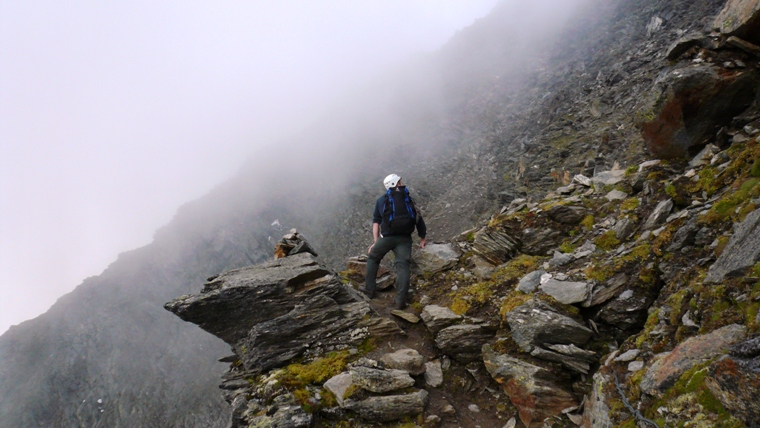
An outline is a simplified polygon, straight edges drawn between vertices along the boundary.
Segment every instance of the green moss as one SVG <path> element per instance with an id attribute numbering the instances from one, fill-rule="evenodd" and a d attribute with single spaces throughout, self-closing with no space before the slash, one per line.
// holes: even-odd
<path id="1" fill-rule="evenodd" d="M 656 327 L 659 323 L 659 315 L 660 309 L 656 308 L 648 317 L 643 330 L 637 337 L 635 341 L 636 348 L 641 348 L 649 336 L 649 335 Z"/>
<path id="2" fill-rule="evenodd" d="M 471 305 L 468 301 L 458 297 L 453 299 L 453 300 L 449 308 L 455 313 L 459 315 L 464 315 L 471 307 Z"/>
<path id="3" fill-rule="evenodd" d="M 365 355 L 371 352 L 377 348 L 377 339 L 373 337 L 368 337 L 358 346 L 358 350 L 360 354 Z"/>
<path id="4" fill-rule="evenodd" d="M 505 298 L 500 309 L 500 314 L 503 319 L 506 319 L 506 315 L 513 310 L 518 307 L 528 302 L 532 298 L 532 294 L 524 293 L 518 290 L 514 290 Z"/>
<path id="5" fill-rule="evenodd" d="M 343 371 L 348 363 L 349 351 L 329 352 L 325 357 L 316 359 L 310 363 L 304 364 L 295 363 L 290 365 L 285 368 L 286 375 L 291 381 L 296 379 L 303 384 L 320 384 Z"/>
<path id="6" fill-rule="evenodd" d="M 588 215 L 584 217 L 585 218 L 581 221 L 581 225 L 587 230 L 591 230 L 593 227 L 595 223 L 595 219 L 593 215 Z"/>
<path id="7" fill-rule="evenodd" d="M 610 230 L 595 238 L 594 242 L 596 246 L 606 251 L 608 251 L 620 245 L 620 241 L 617 239 L 616 234 L 614 230 Z"/>
<path id="8" fill-rule="evenodd" d="M 471 232 L 466 235 L 466 240 L 471 243 L 474 242 L 475 238 L 475 233 L 473 232 Z"/>
<path id="9" fill-rule="evenodd" d="M 755 177 L 760 177 L 760 159 L 757 159 L 752 165 L 750 169 L 750 176 Z"/>
<path id="10" fill-rule="evenodd" d="M 560 251 L 564 253 L 571 253 L 576 249 L 578 245 L 577 244 L 573 244 L 569 241 L 565 240 L 559 247 Z"/>
<path id="11" fill-rule="evenodd" d="M 638 166 L 636 165 L 631 165 L 627 167 L 625 171 L 625 177 L 628 178 L 632 177 L 634 174 L 638 172 Z"/>
<path id="12" fill-rule="evenodd" d="M 640 202 L 639 198 L 634 197 L 624 200 L 620 205 L 620 209 L 623 211 L 629 211 L 634 210 L 639 207 L 640 203 Z"/>
<path id="13" fill-rule="evenodd" d="M 591 280 L 595 280 L 599 282 L 603 282 L 612 277 L 616 272 L 615 266 L 608 264 L 592 264 L 584 270 L 584 273 L 587 278 Z"/>
<path id="14" fill-rule="evenodd" d="M 644 260 L 650 256 L 651 250 L 651 245 L 647 243 L 644 243 L 633 248 L 629 253 L 622 257 L 621 256 L 621 261 L 626 262 L 638 262 Z"/>
<path id="15" fill-rule="evenodd" d="M 670 184 L 665 187 L 665 193 L 672 198 L 674 198 L 674 199 L 678 197 L 677 191 L 674 185 L 672 184 Z"/>

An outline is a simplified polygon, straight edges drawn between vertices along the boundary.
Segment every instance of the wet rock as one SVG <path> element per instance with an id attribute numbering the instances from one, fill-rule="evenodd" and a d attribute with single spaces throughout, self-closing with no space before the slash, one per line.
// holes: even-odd
<path id="1" fill-rule="evenodd" d="M 352 384 L 352 376 L 350 372 L 345 372 L 334 376 L 324 383 L 324 388 L 330 391 L 335 396 L 338 403 L 341 407 L 343 406 L 345 393 Z"/>
<path id="2" fill-rule="evenodd" d="M 407 371 L 391 369 L 389 370 L 376 369 L 364 367 L 353 367 L 350 371 L 352 379 L 352 384 L 357 386 L 367 391 L 375 393 L 384 393 L 410 387 L 414 385 L 414 380 Z"/>
<path id="3" fill-rule="evenodd" d="M 533 228 L 527 228 L 522 231 L 521 239 L 523 246 L 522 250 L 525 254 L 534 255 L 544 255 L 551 249 L 557 246 L 562 239 L 563 235 L 558 231 L 548 228 L 543 228 L 539 229 Z"/>
<path id="4" fill-rule="evenodd" d="M 421 390 L 414 393 L 407 394 L 376 397 L 371 397 L 361 401 L 348 400 L 344 403 L 344 407 L 357 413 L 364 419 L 370 421 L 389 422 L 413 416 L 423 413 L 428 401 L 428 394 L 426 390 Z"/>
<path id="5" fill-rule="evenodd" d="M 758 76 L 756 72 L 745 69 L 736 69 L 729 71 L 716 66 L 704 65 L 675 69 L 667 73 L 656 81 L 649 99 L 645 100 L 639 113 L 642 132 L 651 153 L 659 158 L 676 158 L 686 156 L 691 148 L 714 136 L 721 127 L 729 124 L 732 118 L 743 111 L 754 99 L 757 88 Z"/>
<path id="6" fill-rule="evenodd" d="M 311 426 L 313 421 L 312 415 L 304 411 L 301 405 L 296 402 L 295 397 L 291 394 L 284 394 L 275 398 L 267 414 L 254 417 L 249 420 L 248 426 L 252 428 L 280 427 L 295 428 L 307 428 Z"/>
<path id="7" fill-rule="evenodd" d="M 551 296 L 562 304 L 571 304 L 583 302 L 588 298 L 591 290 L 590 284 L 582 282 L 559 281 L 551 278 L 550 280 L 540 285 L 540 289 L 545 293 Z"/>
<path id="8" fill-rule="evenodd" d="M 458 252 L 449 244 L 433 244 L 427 244 L 425 248 L 415 253 L 412 260 L 412 270 L 416 273 L 429 272 L 434 273 L 449 269 L 457 263 L 460 257 Z"/>
<path id="9" fill-rule="evenodd" d="M 713 23 L 713 27 L 719 29 L 720 32 L 726 35 L 741 37 L 751 42 L 756 44 L 760 43 L 760 2 L 749 0 L 729 0 L 724 7 Z"/>
<path id="10" fill-rule="evenodd" d="M 541 421 L 548 417 L 559 415 L 566 408 L 577 406 L 578 402 L 569 389 L 564 385 L 557 383 L 557 376 L 550 371 L 509 356 L 498 354 L 492 350 L 489 345 L 484 345 L 482 349 L 483 359 L 486 368 L 491 375 L 500 385 L 511 401 L 517 408 L 520 419 L 526 426 L 530 426 L 533 421 Z"/>
<path id="11" fill-rule="evenodd" d="M 546 273 L 544 270 L 536 270 L 524 276 L 519 282 L 517 286 L 517 290 L 526 293 L 532 293 L 539 287 L 542 275 Z"/>
<path id="12" fill-rule="evenodd" d="M 746 273 L 760 258 L 760 208 L 747 215 L 743 221 L 735 226 L 734 233 L 726 247 L 714 264 L 711 266 L 705 279 L 705 282 L 712 283 L 722 282 L 725 278 L 740 276 Z"/>
<path id="13" fill-rule="evenodd" d="M 523 351 L 530 352 L 536 346 L 543 346 L 547 344 L 572 344 L 581 345 L 586 343 L 592 336 L 593 332 L 569 317 L 559 314 L 545 303 L 538 300 L 533 300 L 516 308 L 507 314 L 507 321 L 511 329 L 513 338 Z"/>
<path id="14" fill-rule="evenodd" d="M 435 305 L 429 305 L 424 307 L 420 316 L 428 329 L 431 333 L 436 334 L 441 330 L 458 322 L 462 319 L 462 316 L 455 313 L 448 308 Z"/>
<path id="15" fill-rule="evenodd" d="M 406 371 L 412 375 L 417 375 L 421 374 L 425 371 L 424 358 L 419 352 L 413 349 L 402 349 L 395 352 L 383 355 L 380 359 L 385 365 L 388 368 Z"/>
<path id="16" fill-rule="evenodd" d="M 653 229 L 657 227 L 663 223 L 667 218 L 673 208 L 674 204 L 673 199 L 668 199 L 658 203 L 658 204 L 647 219 L 643 227 L 644 230 L 648 230 Z"/>
<path id="17" fill-rule="evenodd" d="M 734 324 L 719 329 L 707 334 L 689 338 L 677 346 L 672 352 L 662 355 L 652 363 L 641 381 L 641 390 L 649 394 L 659 396 L 674 384 L 683 373 L 696 365 L 717 357 L 727 350 L 729 346 L 742 340 L 746 337 L 746 327 Z"/>
<path id="18" fill-rule="evenodd" d="M 473 243 L 473 251 L 482 257 L 495 265 L 501 264 L 511 259 L 519 253 L 521 246 L 520 240 L 511 236 L 505 228 L 494 228 L 486 227 L 476 233 Z"/>
<path id="19" fill-rule="evenodd" d="M 564 205 L 559 205 L 551 208 L 547 211 L 547 215 L 553 220 L 559 223 L 570 225 L 575 225 L 580 223 L 587 214 L 586 208 Z"/>
<path id="20" fill-rule="evenodd" d="M 425 369 L 424 378 L 427 385 L 431 387 L 436 388 L 443 384 L 443 374 L 441 362 L 439 360 L 436 360 L 425 363 Z"/>
<path id="21" fill-rule="evenodd" d="M 435 341 L 436 345 L 444 354 L 448 355 L 461 362 L 470 362 L 479 359 L 479 353 L 482 345 L 492 339 L 495 333 L 495 329 L 492 326 L 464 324 L 466 325 L 456 325 L 442 329 L 436 336 Z"/>

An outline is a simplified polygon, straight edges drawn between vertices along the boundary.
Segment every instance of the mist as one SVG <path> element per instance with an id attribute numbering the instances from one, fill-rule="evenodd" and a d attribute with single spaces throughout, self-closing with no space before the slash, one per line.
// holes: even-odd
<path id="1" fill-rule="evenodd" d="M 245 175 L 246 198 L 259 186 L 280 192 L 347 186 L 358 173 L 379 175 L 392 149 L 412 146 L 421 152 L 437 152 L 450 143 L 435 133 L 419 133 L 420 123 L 436 124 L 457 101 L 477 93 L 477 81 L 485 78 L 512 81 L 515 90 L 537 65 L 529 56 L 556 35 L 582 1 L 546 0 L 539 2 L 480 0 L 476 1 L 292 2 L 123 2 L 103 4 L 84 2 L 4 2 L 0 7 L 0 273 L 0 331 L 45 311 L 56 299 L 90 276 L 99 274 L 121 252 L 151 243 L 155 231 L 170 221 L 181 204 L 204 195 L 240 171 Z M 507 24 L 512 37 L 471 50 L 468 65 L 447 62 L 460 47 L 457 39 L 487 37 L 462 30 L 497 6 L 513 17 Z M 494 63 L 491 49 L 513 49 L 514 61 Z M 448 40 L 447 49 L 434 56 Z"/>

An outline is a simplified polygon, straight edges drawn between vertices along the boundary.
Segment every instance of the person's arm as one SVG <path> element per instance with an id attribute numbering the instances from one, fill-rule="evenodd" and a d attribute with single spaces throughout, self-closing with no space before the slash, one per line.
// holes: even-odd
<path id="1" fill-rule="evenodd" d="M 372 249 L 375 243 L 376 243 L 380 236 L 380 223 L 382 219 L 380 204 L 379 201 L 376 205 L 373 215 L 372 231 L 373 239 L 373 243 L 368 250 L 368 254 Z"/>
<path id="2" fill-rule="evenodd" d="M 418 220 L 416 224 L 418 234 L 420 238 L 420 248 L 425 248 L 426 244 L 426 226 L 423 218 L 420 214 Z"/>

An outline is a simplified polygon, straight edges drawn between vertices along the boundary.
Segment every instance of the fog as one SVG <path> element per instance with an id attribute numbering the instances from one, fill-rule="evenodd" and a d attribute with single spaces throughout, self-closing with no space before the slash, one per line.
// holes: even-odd
<path id="1" fill-rule="evenodd" d="M 13 324 L 37 316 L 86 277 L 99 274 L 121 252 L 150 243 L 154 232 L 169 221 L 181 204 L 200 197 L 238 171 L 249 156 L 264 153 L 309 130 L 336 111 L 352 111 L 364 94 L 384 92 L 383 84 L 437 50 L 458 31 L 489 13 L 498 0 L 440 1 L 427 0 L 351 1 L 83 2 L 7 1 L 0 3 L 0 311 L 0 334 Z M 415 68 L 417 75 L 409 74 L 405 93 L 431 98 L 427 107 L 435 109 L 434 87 L 421 68 Z M 552 12 L 556 22 L 564 20 L 573 1 L 544 0 L 529 18 Z M 323 139 L 344 136 L 363 123 L 359 112 L 346 125 L 321 126 Z M 528 19 L 515 33 L 536 34 L 552 27 L 552 21 Z M 391 115 L 386 122 L 377 119 L 369 132 L 381 133 L 394 126 Z M 320 152 L 318 140 L 308 146 L 308 155 Z M 524 2 L 508 0 L 517 16 Z M 384 102 L 402 107 L 390 92 Z"/>

